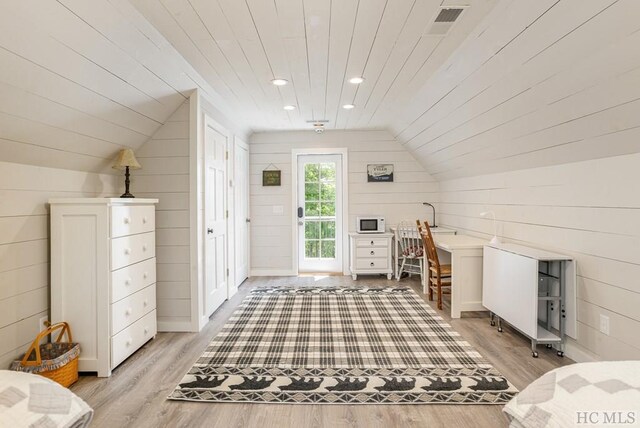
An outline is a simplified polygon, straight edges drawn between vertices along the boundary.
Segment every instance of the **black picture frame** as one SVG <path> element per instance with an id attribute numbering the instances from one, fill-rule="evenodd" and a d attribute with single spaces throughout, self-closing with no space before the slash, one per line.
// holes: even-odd
<path id="1" fill-rule="evenodd" d="M 281 170 L 263 170 L 262 175 L 262 186 L 281 186 Z"/>
<path id="2" fill-rule="evenodd" d="M 367 164 L 367 182 L 393 182 L 394 180 L 393 174 L 394 170 L 394 164 Z"/>

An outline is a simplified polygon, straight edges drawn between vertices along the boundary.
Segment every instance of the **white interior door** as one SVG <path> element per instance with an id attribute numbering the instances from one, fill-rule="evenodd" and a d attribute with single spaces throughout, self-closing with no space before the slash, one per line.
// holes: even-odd
<path id="1" fill-rule="evenodd" d="M 297 176 L 298 190 L 297 218 L 298 226 L 298 272 L 342 272 L 343 243 L 342 212 L 343 195 L 342 176 L 342 155 L 299 155 Z"/>
<path id="2" fill-rule="evenodd" d="M 204 315 L 209 316 L 228 298 L 227 281 L 227 256 L 226 188 L 226 164 L 227 136 L 215 129 L 211 121 L 205 118 L 204 142 L 205 166 L 205 186 L 204 205 L 205 231 L 206 235 L 205 242 L 204 262 L 205 266 L 204 289 Z"/>
<path id="3" fill-rule="evenodd" d="M 236 286 L 238 286 L 249 276 L 249 228 L 250 224 L 249 211 L 249 148 L 244 144 L 236 143 L 234 159 L 235 181 L 235 215 L 236 235 L 235 240 L 236 244 L 235 249 L 236 254 L 235 261 L 235 276 Z"/>

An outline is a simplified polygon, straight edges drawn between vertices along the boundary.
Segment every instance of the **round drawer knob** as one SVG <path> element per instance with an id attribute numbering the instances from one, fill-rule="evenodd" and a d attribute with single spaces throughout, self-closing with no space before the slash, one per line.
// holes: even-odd
<path id="1" fill-rule="evenodd" d="M 126 342 L 126 346 L 131 346 L 132 342 L 132 338 L 129 338 Z"/>
<path id="2" fill-rule="evenodd" d="M 147 221 L 147 217 L 143 217 L 142 221 L 144 225 L 145 224 L 146 224 L 148 220 Z"/>
<path id="3" fill-rule="evenodd" d="M 371 241 L 370 244 L 373 245 L 374 245 L 374 241 Z"/>
<path id="4" fill-rule="evenodd" d="M 129 278 L 125 280 L 125 285 L 127 286 L 131 285 L 131 280 L 132 282 L 131 278 Z"/>
<path id="5" fill-rule="evenodd" d="M 129 224 L 130 222 L 130 218 L 128 217 L 124 217 L 123 220 L 124 224 Z"/>
<path id="6" fill-rule="evenodd" d="M 148 305 L 148 301 L 146 300 L 143 301 L 143 306 L 147 307 L 146 306 Z"/>
<path id="7" fill-rule="evenodd" d="M 370 265 L 372 267 L 374 267 L 375 263 L 374 265 L 374 262 L 371 262 Z"/>
<path id="8" fill-rule="evenodd" d="M 132 309 L 131 308 L 127 308 L 125 312 L 125 313 L 127 316 L 131 315 L 132 311 Z"/>
<path id="9" fill-rule="evenodd" d="M 148 334 L 148 330 L 149 331 L 147 327 L 144 328 L 144 333 L 145 335 Z"/>
<path id="10" fill-rule="evenodd" d="M 375 255 L 375 251 L 372 250 L 370 253 L 370 255 Z"/>
<path id="11" fill-rule="evenodd" d="M 146 279 L 148 278 L 148 273 L 146 272 L 143 273 L 143 278 Z"/>
<path id="12" fill-rule="evenodd" d="M 147 251 L 147 245 L 143 245 L 142 248 L 143 251 Z"/>
<path id="13" fill-rule="evenodd" d="M 130 255 L 131 251 L 131 249 L 130 248 L 126 248 L 124 251 L 125 256 L 126 255 Z"/>

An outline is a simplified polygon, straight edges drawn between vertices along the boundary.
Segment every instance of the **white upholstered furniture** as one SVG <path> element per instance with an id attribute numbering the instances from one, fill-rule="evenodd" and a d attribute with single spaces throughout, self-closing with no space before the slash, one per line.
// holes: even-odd
<path id="1" fill-rule="evenodd" d="M 156 311 L 155 214 L 155 199 L 96 198 L 50 199 L 51 212 L 51 322 L 68 321 L 73 332 L 74 341 L 80 343 L 79 371 L 97 372 L 98 376 L 105 377 L 110 376 L 112 370 L 145 343 L 156 335 Z"/>

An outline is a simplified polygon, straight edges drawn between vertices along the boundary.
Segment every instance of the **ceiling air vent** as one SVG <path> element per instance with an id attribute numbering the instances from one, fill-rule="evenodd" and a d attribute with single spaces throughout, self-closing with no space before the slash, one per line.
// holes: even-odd
<path id="1" fill-rule="evenodd" d="M 435 19 L 433 24 L 427 30 L 426 34 L 442 36 L 448 33 L 453 25 L 462 13 L 465 8 L 456 7 L 454 8 L 442 8 L 439 13 Z"/>

